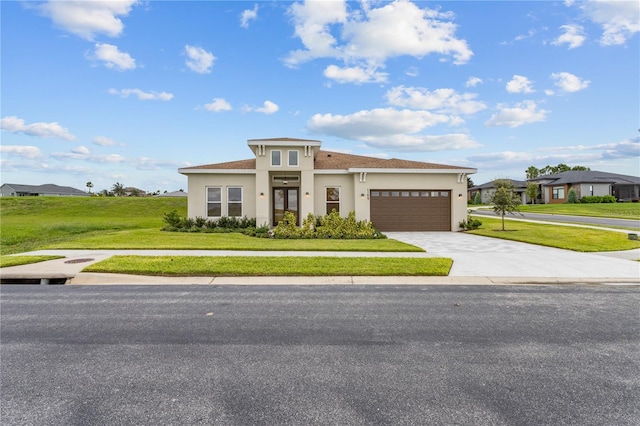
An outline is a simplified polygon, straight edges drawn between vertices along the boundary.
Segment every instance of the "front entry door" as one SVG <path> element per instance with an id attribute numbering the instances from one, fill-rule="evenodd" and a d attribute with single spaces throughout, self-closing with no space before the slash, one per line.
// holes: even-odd
<path id="1" fill-rule="evenodd" d="M 273 226 L 276 226 L 283 218 L 285 212 L 291 212 L 296 218 L 296 225 L 298 225 L 298 188 L 273 188 Z"/>
<path id="2" fill-rule="evenodd" d="M 278 222 L 282 220 L 286 211 L 291 212 L 296 218 L 296 225 L 299 224 L 298 214 L 299 206 L 299 188 L 273 188 L 273 226 L 277 226 Z"/>

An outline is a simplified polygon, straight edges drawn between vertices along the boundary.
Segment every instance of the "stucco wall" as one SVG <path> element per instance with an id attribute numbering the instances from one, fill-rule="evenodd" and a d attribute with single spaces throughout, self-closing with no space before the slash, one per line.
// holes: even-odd
<path id="1" fill-rule="evenodd" d="M 190 218 L 201 217 L 207 217 L 207 187 L 222 187 L 222 202 L 223 216 L 226 216 L 226 209 L 227 195 L 226 188 L 230 186 L 243 188 L 243 215 L 251 218 L 256 217 L 256 182 L 255 174 L 220 174 L 216 175 L 208 174 L 190 174 L 188 177 L 188 215 Z"/>

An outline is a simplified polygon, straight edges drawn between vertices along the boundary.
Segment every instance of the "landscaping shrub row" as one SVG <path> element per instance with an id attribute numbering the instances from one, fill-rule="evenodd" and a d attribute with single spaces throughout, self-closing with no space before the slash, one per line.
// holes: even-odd
<path id="1" fill-rule="evenodd" d="M 605 195 L 607 196 L 585 196 L 580 199 L 581 204 L 582 203 L 616 203 L 617 201 L 615 197 L 616 196 L 609 195 Z"/>
<path id="2" fill-rule="evenodd" d="M 353 211 L 345 218 L 341 217 L 335 210 L 325 216 L 316 216 L 311 213 L 304 219 L 301 227 L 296 226 L 296 218 L 291 212 L 285 212 L 283 219 L 272 231 L 267 225 L 256 226 L 256 218 L 222 217 L 218 219 L 209 219 L 198 217 L 194 219 L 182 217 L 175 210 L 164 214 L 163 220 L 166 224 L 161 230 L 172 232 L 205 232 L 209 233 L 228 232 L 240 232 L 246 235 L 265 238 L 290 239 L 382 239 L 387 237 L 376 229 L 370 221 L 357 221 Z"/>

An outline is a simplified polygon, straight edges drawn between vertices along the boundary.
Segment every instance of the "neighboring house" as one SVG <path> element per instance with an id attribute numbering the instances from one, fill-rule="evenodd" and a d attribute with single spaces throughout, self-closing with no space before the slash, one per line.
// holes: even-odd
<path id="1" fill-rule="evenodd" d="M 495 180 L 490 182 L 489 182 L 469 188 L 468 192 L 469 194 L 469 200 L 474 201 L 476 193 L 480 192 L 482 203 L 485 204 L 490 204 L 491 197 L 492 197 L 496 190 Z M 503 179 L 511 182 L 514 188 L 514 192 L 520 196 L 522 204 L 526 204 L 528 199 L 526 195 L 526 181 L 515 180 L 511 179 Z"/>
<path id="2" fill-rule="evenodd" d="M 468 174 L 476 173 L 476 169 L 396 159 L 382 159 L 321 150 L 321 141 L 275 137 L 275 139 L 248 139 L 248 145 L 256 157 L 251 159 L 182 168 L 178 171 L 188 177 L 188 214 L 190 218 L 201 217 L 242 216 L 255 217 L 258 225 L 276 226 L 286 211 L 296 215 L 298 223 L 310 213 L 323 216 L 335 209 L 343 216 L 354 210 L 357 220 L 371 220 L 381 231 L 444 231 L 459 230 L 458 223 L 467 217 L 466 187 Z"/>
<path id="3" fill-rule="evenodd" d="M 147 195 L 145 191 L 135 187 L 126 187 L 125 186 L 124 191 L 125 196 L 138 196 L 142 197 Z"/>
<path id="4" fill-rule="evenodd" d="M 542 176 L 528 180 L 540 184 L 540 191 L 543 202 L 551 204 L 567 202 L 569 189 L 574 188 L 578 199 L 585 196 L 600 196 L 613 195 L 620 201 L 628 201 L 640 199 L 640 177 L 597 171 L 567 171 L 561 173 Z"/>
<path id="5" fill-rule="evenodd" d="M 0 196 L 90 196 L 89 193 L 70 187 L 54 185 L 55 184 L 33 185 L 11 184 L 3 184 L 0 188 Z"/>
<path id="6" fill-rule="evenodd" d="M 187 197 L 188 195 L 187 193 L 181 190 L 178 191 L 166 192 L 162 194 L 158 194 L 157 197 Z"/>

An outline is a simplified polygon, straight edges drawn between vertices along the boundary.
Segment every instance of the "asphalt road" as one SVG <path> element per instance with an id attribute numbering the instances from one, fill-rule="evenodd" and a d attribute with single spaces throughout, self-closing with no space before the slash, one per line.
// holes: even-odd
<path id="1" fill-rule="evenodd" d="M 640 293 L 637 288 L 607 287 L 495 287 L 411 286 L 405 287 L 309 286 L 258 287 L 162 286 L 1 286 L 1 420 L 6 425 L 125 425 L 129 424 L 304 425 L 310 424 L 375 425 L 640 425 Z"/>
<path id="2" fill-rule="evenodd" d="M 524 219 L 540 221 L 545 221 L 586 224 L 602 226 L 610 226 L 623 227 L 631 229 L 635 228 L 640 229 L 640 220 L 636 217 L 631 217 L 628 219 L 603 218 L 597 217 L 574 216 L 551 214 L 527 213 L 522 213 L 522 215 L 507 215 L 506 217 L 512 217 L 518 219 Z M 493 217 L 499 217 L 491 210 L 478 209 L 474 211 L 474 214 Z"/>

